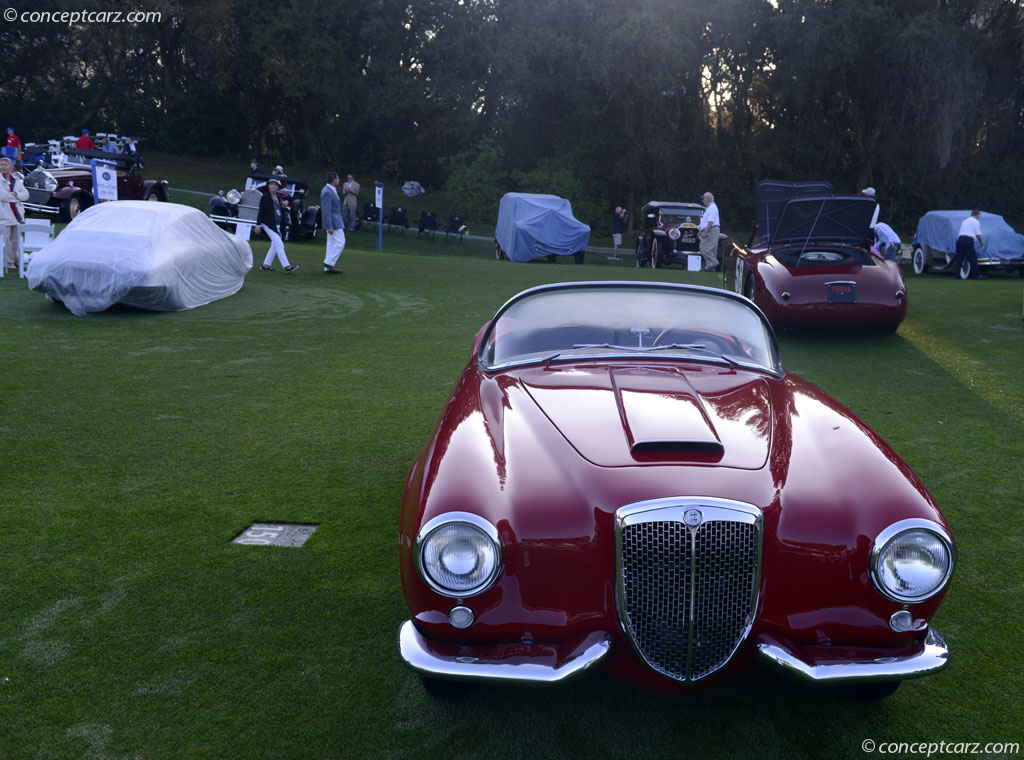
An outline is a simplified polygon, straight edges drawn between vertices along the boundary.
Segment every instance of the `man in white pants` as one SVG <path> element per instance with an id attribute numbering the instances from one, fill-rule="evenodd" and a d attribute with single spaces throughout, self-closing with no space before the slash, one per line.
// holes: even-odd
<path id="1" fill-rule="evenodd" d="M 274 176 L 267 180 L 267 191 L 261 198 L 257 220 L 257 231 L 261 226 L 270 240 L 271 244 L 261 270 L 266 271 L 274 271 L 273 263 L 275 256 L 279 259 L 285 271 L 290 273 L 298 269 L 298 264 L 289 264 L 281 236 L 281 225 L 283 210 L 277 194 L 280 186 L 280 180 Z"/>
<path id="2" fill-rule="evenodd" d="M 335 265 L 344 249 L 346 242 L 342 217 L 342 204 L 337 189 L 340 183 L 339 175 L 333 171 L 326 174 L 327 181 L 321 193 L 321 205 L 322 225 L 327 233 L 326 252 L 323 265 L 325 274 L 339 274 L 343 271 L 336 268 Z"/>

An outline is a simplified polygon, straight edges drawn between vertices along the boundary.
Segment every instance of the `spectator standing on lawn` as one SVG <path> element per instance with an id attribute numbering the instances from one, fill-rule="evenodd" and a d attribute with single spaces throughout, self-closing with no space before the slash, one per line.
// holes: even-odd
<path id="1" fill-rule="evenodd" d="M 5 258 L 3 265 L 8 268 L 17 268 L 20 248 L 20 235 L 18 225 L 24 222 L 24 209 L 23 202 L 29 200 L 29 194 L 22 180 L 14 175 L 14 167 L 11 159 L 5 156 L 0 159 L 0 222 L 4 222 L 3 229 L 4 254 Z"/>
<path id="2" fill-rule="evenodd" d="M 275 256 L 279 259 L 285 271 L 290 273 L 298 269 L 298 264 L 290 264 L 285 251 L 281 237 L 281 223 L 283 211 L 278 192 L 281 182 L 277 177 L 271 177 L 267 182 L 267 191 L 261 199 L 258 213 L 256 231 L 262 228 L 270 239 L 271 244 L 261 270 L 266 271 L 274 271 L 273 263 Z"/>
<path id="3" fill-rule="evenodd" d="M 700 199 L 705 207 L 698 229 L 698 234 L 700 239 L 699 250 L 705 264 L 704 271 L 716 271 L 718 267 L 717 251 L 718 247 L 720 230 L 720 219 L 718 207 L 711 192 L 705 192 Z"/>
<path id="4" fill-rule="evenodd" d="M 958 274 L 965 259 L 970 263 L 969 279 L 986 279 L 979 271 L 977 254 L 974 244 L 975 238 L 978 242 L 979 247 L 983 245 L 980 224 L 980 210 L 975 209 L 961 224 L 956 242 L 956 253 L 953 263 L 953 271 Z"/>
<path id="5" fill-rule="evenodd" d="M 326 183 L 321 193 L 321 204 L 322 224 L 327 233 L 326 252 L 323 265 L 325 274 L 340 274 L 342 270 L 336 268 L 335 265 L 344 249 L 346 241 L 343 226 L 341 201 L 337 189 L 340 183 L 340 178 L 337 172 L 331 171 L 326 174 Z"/>
<path id="6" fill-rule="evenodd" d="M 81 136 L 76 140 L 76 147 L 80 149 L 93 150 L 95 149 L 95 144 L 90 136 L 90 130 L 83 128 L 81 132 Z"/>
<path id="7" fill-rule="evenodd" d="M 358 213 L 358 195 L 360 191 L 360 184 L 354 180 L 353 174 L 349 173 L 346 181 L 343 187 L 344 197 L 342 213 L 343 214 L 344 226 L 347 231 L 354 231 Z"/>
<path id="8" fill-rule="evenodd" d="M 617 206 L 612 215 L 612 223 L 611 228 L 614 247 L 613 254 L 609 259 L 615 261 L 621 260 L 618 254 L 619 248 L 622 243 L 622 235 L 625 231 L 627 216 L 627 212 L 625 208 Z"/>

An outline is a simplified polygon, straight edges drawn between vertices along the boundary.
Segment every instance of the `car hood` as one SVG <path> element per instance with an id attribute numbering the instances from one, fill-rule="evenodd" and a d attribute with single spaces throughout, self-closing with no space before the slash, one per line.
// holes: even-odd
<path id="1" fill-rule="evenodd" d="M 843 243 L 854 245 L 862 245 L 871 238 L 870 223 L 877 202 L 872 198 L 867 196 L 813 196 L 792 198 L 787 201 L 780 212 L 770 239 L 772 245 L 801 243 L 805 241 Z"/>
<path id="2" fill-rule="evenodd" d="M 752 373 L 738 373 L 718 367 L 699 367 L 683 371 L 677 367 L 598 366 L 556 370 L 540 369 L 524 371 L 519 382 L 549 420 L 582 457 L 599 466 L 623 467 L 646 463 L 681 463 L 749 469 L 764 467 L 770 448 L 773 420 L 769 388 L 764 378 Z"/>

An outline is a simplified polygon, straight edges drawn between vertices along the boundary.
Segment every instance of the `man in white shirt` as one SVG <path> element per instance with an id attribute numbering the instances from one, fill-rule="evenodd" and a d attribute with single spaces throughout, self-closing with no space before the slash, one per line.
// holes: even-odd
<path id="1" fill-rule="evenodd" d="M 870 225 L 871 230 L 875 228 L 878 220 L 880 207 L 877 202 L 876 191 L 872 186 L 862 189 L 861 194 L 870 197 L 876 201 L 872 218 Z"/>
<path id="2" fill-rule="evenodd" d="M 978 241 L 979 247 L 983 245 L 980 224 L 980 210 L 973 210 L 970 215 L 961 224 L 956 242 L 956 253 L 953 263 L 953 271 L 958 274 L 965 258 L 970 264 L 969 279 L 986 279 L 979 271 L 977 253 L 974 246 L 974 239 Z"/>
<path id="3" fill-rule="evenodd" d="M 717 256 L 720 228 L 720 220 L 719 211 L 711 192 L 705 192 L 701 199 L 705 209 L 697 231 L 700 239 L 700 253 L 705 263 L 704 271 L 716 271 L 719 263 Z"/>
<path id="4" fill-rule="evenodd" d="M 892 228 L 887 224 L 883 222 L 878 222 L 875 226 L 875 246 L 879 251 L 884 259 L 898 260 L 900 254 L 901 240 Z"/>

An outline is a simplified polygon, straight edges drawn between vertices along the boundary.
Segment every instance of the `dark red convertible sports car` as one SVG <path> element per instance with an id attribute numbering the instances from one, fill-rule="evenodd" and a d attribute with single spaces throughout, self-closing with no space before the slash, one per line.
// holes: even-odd
<path id="1" fill-rule="evenodd" d="M 726 252 L 724 266 L 724 286 L 753 300 L 776 328 L 839 327 L 866 327 L 894 333 L 905 317 L 907 306 L 906 286 L 897 262 L 884 259 L 871 248 L 873 235 L 869 225 L 876 206 L 874 198 L 861 195 L 832 195 L 828 182 L 798 183 L 760 182 L 755 192 L 758 225 L 747 247 L 732 245 Z"/>
<path id="2" fill-rule="evenodd" d="M 772 327 L 750 300 L 723 290 L 665 283 L 586 282 L 541 286 L 516 295 L 482 328 L 428 443 L 414 462 L 405 485 L 400 522 L 400 569 L 409 618 L 399 631 L 400 654 L 431 688 L 446 680 L 549 684 L 564 682 L 599 668 L 649 687 L 694 688 L 756 663 L 809 682 L 847 684 L 867 696 L 886 696 L 906 679 L 935 672 L 948 662 L 948 647 L 931 623 L 953 573 L 956 550 L 947 524 L 927 490 L 896 453 L 848 409 L 782 367 Z"/>

